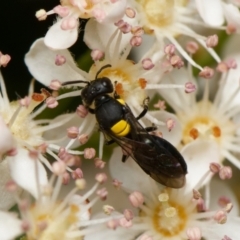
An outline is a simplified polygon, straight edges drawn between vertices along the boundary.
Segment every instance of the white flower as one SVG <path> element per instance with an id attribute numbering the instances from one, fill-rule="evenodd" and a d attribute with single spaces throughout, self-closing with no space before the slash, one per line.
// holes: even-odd
<path id="1" fill-rule="evenodd" d="M 47 98 L 47 96 L 44 91 L 40 94 L 30 92 L 29 97 L 16 101 L 10 102 L 8 98 L 2 75 L 0 75 L 1 94 L 0 97 L 0 119 L 1 135 L 0 140 L 1 144 L 0 153 L 1 156 L 0 163 L 1 178 L 0 183 L 1 194 L 0 205 L 0 209 L 7 209 L 13 205 L 15 201 L 12 196 L 12 195 L 5 191 L 5 185 L 12 177 L 18 184 L 18 185 L 31 192 L 33 196 L 37 197 L 36 178 L 34 171 L 33 172 L 34 167 L 33 158 L 37 157 L 37 163 L 39 171 L 39 180 L 43 185 L 47 180 L 46 171 L 41 163 L 44 163 L 48 168 L 52 168 L 44 155 L 46 151 L 57 159 L 52 150 L 59 150 L 59 146 L 54 144 L 63 139 L 56 139 L 46 140 L 43 136 L 44 132 L 54 129 L 61 126 L 70 120 L 72 116 L 67 115 L 51 120 L 34 120 L 34 117 L 40 113 L 45 106 L 39 109 L 33 113 L 33 110 Z M 36 156 L 34 157 L 31 155 L 36 153 Z"/>
<path id="2" fill-rule="evenodd" d="M 57 21 L 49 30 L 46 35 L 44 39 L 45 44 L 50 47 L 54 49 L 64 49 L 68 48 L 76 42 L 78 35 L 79 24 L 78 19 L 80 18 L 84 19 L 93 18 L 102 24 L 113 23 L 121 19 L 125 12 L 126 0 L 116 0 L 118 1 L 110 0 L 97 0 L 99 1 L 91 0 L 62 0 L 61 5 L 57 6 L 52 10 L 47 13 L 43 10 L 41 10 L 35 15 L 41 20 L 45 20 L 46 16 L 50 14 L 57 13 L 60 17 Z"/>
<path id="3" fill-rule="evenodd" d="M 170 95 L 160 89 L 159 92 L 167 102 L 174 110 L 176 114 L 174 118 L 176 122 L 175 129 L 172 130 L 173 135 L 163 133 L 164 138 L 168 139 L 170 142 L 174 141 L 174 145 L 178 146 L 187 163 L 189 168 L 193 168 L 193 170 L 197 163 L 198 166 L 195 172 L 196 176 L 201 176 L 210 162 L 218 162 L 220 165 L 224 159 L 228 160 L 238 168 L 240 169 L 240 162 L 237 156 L 235 155 L 239 153 L 239 106 L 239 76 L 237 70 L 229 70 L 228 75 L 224 74 L 222 78 L 219 82 L 218 91 L 214 89 L 215 96 L 213 101 L 210 100 L 209 91 L 209 79 L 201 79 L 198 81 L 205 81 L 203 96 L 198 100 L 195 92 L 189 95 L 188 95 L 174 89 L 175 93 Z M 181 69 L 181 70 L 170 72 L 171 78 L 178 82 L 185 81 L 186 78 L 190 78 L 194 84 L 195 82 L 194 78 L 188 75 L 186 69 Z M 160 117 L 166 114 L 163 110 L 150 113 L 156 117 Z M 168 81 L 167 75 L 163 82 Z M 237 62 L 239 63 L 239 56 L 237 56 Z"/>
<path id="4" fill-rule="evenodd" d="M 139 239 L 184 240 L 188 239 L 193 240 L 207 239 L 216 240 L 221 239 L 226 235 L 232 239 L 238 239 L 238 227 L 240 222 L 240 218 L 228 214 L 232 206 L 231 203 L 220 209 L 212 211 L 210 208 L 207 212 L 203 207 L 203 200 L 196 190 L 193 194 L 193 189 L 197 190 L 200 184 L 193 186 L 188 184 L 191 180 L 189 177 L 185 187 L 181 189 L 174 189 L 166 188 L 156 183 L 146 174 L 139 167 L 131 158 L 126 163 L 122 163 L 117 156 L 121 154 L 120 150 L 115 150 L 110 160 L 110 169 L 112 176 L 121 181 L 124 189 L 128 192 L 136 192 L 131 197 L 131 203 L 137 204 L 139 208 L 139 212 L 132 218 L 132 227 L 123 228 L 119 227 L 115 233 L 110 228 L 98 234 L 92 233 L 85 239 L 109 239 L 110 237 L 115 240 L 120 239 Z M 222 195 L 226 194 L 223 182 L 220 186 Z M 219 189 L 216 189 L 211 195 L 218 194 Z M 211 199 L 205 199 L 206 204 Z M 236 201 L 233 195 L 231 200 Z M 235 213 L 238 214 L 238 208 Z M 143 205 L 140 204 L 144 201 Z"/>
<path id="5" fill-rule="evenodd" d="M 85 39 L 89 44 L 96 47 L 95 49 L 100 52 L 102 51 L 105 56 L 103 60 L 95 59 L 94 63 L 91 67 L 88 73 L 78 68 L 77 68 L 71 55 L 67 50 L 51 50 L 45 46 L 42 39 L 37 40 L 32 46 L 25 58 L 26 63 L 30 72 L 37 80 L 46 85 L 50 85 L 51 80 L 57 79 L 61 82 L 65 82 L 73 80 L 86 80 L 90 81 L 95 79 L 97 72 L 99 77 L 107 77 L 112 80 L 116 93 L 122 97 L 131 108 L 134 114 L 139 114 L 142 110 L 142 105 L 144 100 L 148 95 L 145 89 L 174 88 L 179 88 L 184 92 L 185 87 L 184 83 L 180 84 L 156 84 L 164 71 L 166 70 L 159 61 L 163 54 L 158 52 L 155 54 L 153 51 L 153 57 L 150 52 L 137 63 L 135 63 L 127 58 L 128 55 L 132 47 L 129 41 L 131 34 L 127 34 L 123 35 L 118 29 L 105 28 L 103 32 L 94 21 L 90 20 L 86 27 L 87 36 Z M 57 55 L 63 56 L 66 61 L 60 66 L 55 65 L 55 60 Z M 147 118 L 153 123 L 162 125 L 163 123 L 147 114 Z M 98 72 L 101 68 L 109 64 L 112 65 L 103 69 L 98 74 Z M 72 96 L 76 96 L 79 92 L 72 92 Z M 94 33 L 96 37 L 91 37 Z M 65 96 L 71 96 L 71 92 L 70 94 Z"/>
<path id="6" fill-rule="evenodd" d="M 134 32 L 137 27 L 143 27 L 145 34 L 147 34 L 154 37 L 154 41 L 149 44 L 149 42 L 143 46 L 151 51 L 153 46 L 154 52 L 158 51 L 162 51 L 164 45 L 170 41 L 176 48 L 183 57 L 190 63 L 197 68 L 202 69 L 191 57 L 184 49 L 180 44 L 176 38 L 176 36 L 182 35 L 189 36 L 193 38 L 197 41 L 214 57 L 217 62 L 221 62 L 219 57 L 212 48 L 207 47 L 206 42 L 207 38 L 195 32 L 192 26 L 205 26 L 206 24 L 200 20 L 196 14 L 196 10 L 193 4 L 187 2 L 189 1 L 181 0 L 158 1 L 152 0 L 141 0 L 139 1 L 129 0 L 127 9 L 131 9 L 136 15 L 129 17 L 124 16 L 123 20 L 128 23 L 131 27 L 131 31 Z"/>
<path id="7" fill-rule="evenodd" d="M 59 197 L 66 169 L 66 165 L 62 162 L 55 162 L 52 167 L 54 173 L 49 180 L 49 181 L 42 185 L 37 180 L 39 196 L 33 200 L 29 198 L 15 198 L 17 199 L 20 214 L 19 218 L 15 215 L 9 212 L 0 211 L 0 235 L 2 240 L 9 240 L 22 234 L 26 234 L 27 239 L 45 240 L 48 239 L 79 240 L 90 233 L 92 233 L 85 228 L 88 226 L 97 226 L 91 229 L 95 232 L 102 229 L 101 225 L 115 218 L 119 218 L 120 214 L 117 216 L 106 216 L 103 218 L 95 220 L 90 220 L 91 208 L 102 198 L 100 185 L 104 182 L 99 180 L 99 175 L 96 176 L 95 184 L 81 195 L 78 194 L 79 191 L 85 189 L 86 183 L 85 179 L 79 179 L 75 181 L 75 187 L 68 189 L 63 198 Z M 16 197 L 16 193 L 12 190 L 17 187 L 13 182 L 7 187 L 12 193 Z M 91 201 L 89 201 L 89 197 L 93 197 Z M 36 167 L 34 171 L 38 171 Z"/>
<path id="8" fill-rule="evenodd" d="M 228 27 L 227 30 L 229 33 L 238 32 L 239 34 L 240 26 L 239 21 L 240 17 L 240 13 L 238 7 L 240 6 L 239 1 L 231 0 L 214 0 L 210 1 L 204 0 L 195 0 L 197 9 L 204 22 L 210 25 L 210 26 L 214 26 L 216 27 L 221 26 L 224 22 L 226 19 Z"/>

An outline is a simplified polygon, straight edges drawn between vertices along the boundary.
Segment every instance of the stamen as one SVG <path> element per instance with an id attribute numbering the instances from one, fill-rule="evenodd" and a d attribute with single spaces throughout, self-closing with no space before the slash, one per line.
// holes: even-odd
<path id="1" fill-rule="evenodd" d="M 55 63 L 57 66 L 61 66 L 66 63 L 66 57 L 62 55 L 58 54 L 57 54 L 55 58 Z"/>
<path id="2" fill-rule="evenodd" d="M 212 126 L 212 130 L 213 136 L 219 138 L 217 137 L 221 137 L 221 130 L 218 126 L 214 126 L 213 128 Z"/>
<path id="3" fill-rule="evenodd" d="M 199 134 L 198 130 L 196 128 L 192 128 L 189 132 L 190 138 L 191 136 L 194 140 L 198 138 Z"/>
<path id="4" fill-rule="evenodd" d="M 216 46 L 218 43 L 218 37 L 215 33 L 214 35 L 210 36 L 206 39 L 206 46 L 211 48 Z"/>
<path id="5" fill-rule="evenodd" d="M 169 218 L 171 218 L 175 216 L 177 212 L 176 210 L 177 209 L 173 207 L 169 207 L 165 209 L 164 212 L 165 216 Z"/>

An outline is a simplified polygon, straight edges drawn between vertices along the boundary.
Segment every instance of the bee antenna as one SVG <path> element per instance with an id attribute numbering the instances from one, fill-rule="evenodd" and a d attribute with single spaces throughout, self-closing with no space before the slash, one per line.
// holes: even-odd
<path id="1" fill-rule="evenodd" d="M 62 85 L 63 86 L 74 84 L 79 83 L 84 83 L 88 85 L 91 83 L 88 81 L 78 80 L 74 80 L 72 81 L 63 82 Z"/>
<path id="2" fill-rule="evenodd" d="M 113 66 L 110 64 L 106 64 L 108 65 L 105 65 L 99 69 L 97 73 L 96 74 L 95 80 L 96 79 L 97 79 L 99 74 L 101 73 L 103 69 Z"/>

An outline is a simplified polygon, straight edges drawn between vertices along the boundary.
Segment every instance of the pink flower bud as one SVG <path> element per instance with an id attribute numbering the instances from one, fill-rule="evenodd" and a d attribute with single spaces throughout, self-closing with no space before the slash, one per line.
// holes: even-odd
<path id="1" fill-rule="evenodd" d="M 78 138 L 77 137 L 79 133 L 79 128 L 75 127 L 77 126 L 73 126 L 67 129 L 67 136 L 72 139 Z"/>
<path id="2" fill-rule="evenodd" d="M 193 41 L 189 41 L 186 46 L 186 50 L 191 54 L 195 54 L 198 50 L 199 49 L 199 45 L 195 42 Z"/>
<path id="3" fill-rule="evenodd" d="M 187 93 L 191 93 L 195 91 L 196 91 L 196 85 L 191 82 L 187 82 L 185 85 L 185 92 Z"/>
<path id="4" fill-rule="evenodd" d="M 132 18 L 134 18 L 136 14 L 135 10 L 132 8 L 129 7 L 125 9 L 125 13 L 127 17 Z"/>
<path id="5" fill-rule="evenodd" d="M 65 56 L 57 54 L 55 58 L 55 63 L 57 66 L 61 66 L 66 63 L 66 59 Z"/>
<path id="6" fill-rule="evenodd" d="M 31 98 L 28 96 L 25 97 L 19 100 L 20 105 L 26 107 L 28 107 L 29 106 L 31 102 Z"/>
<path id="7" fill-rule="evenodd" d="M 62 85 L 60 81 L 56 79 L 52 80 L 49 86 L 50 89 L 55 90 L 59 90 L 60 89 Z"/>
<path id="8" fill-rule="evenodd" d="M 165 54 L 166 54 L 170 56 L 171 56 L 175 55 L 175 51 L 176 49 L 174 44 L 169 44 L 165 46 L 164 49 Z"/>
<path id="9" fill-rule="evenodd" d="M 47 12 L 43 9 L 41 9 L 37 11 L 35 15 L 36 18 L 40 21 L 42 21 L 46 19 L 47 17 Z"/>
<path id="10" fill-rule="evenodd" d="M 114 187 L 116 187 L 118 189 L 122 186 L 122 182 L 118 181 L 117 179 L 113 179 L 112 183 Z"/>
<path id="11" fill-rule="evenodd" d="M 216 69 L 218 72 L 223 73 L 227 72 L 229 69 L 226 63 L 225 62 L 222 62 L 218 63 L 218 65 Z"/>
<path id="12" fill-rule="evenodd" d="M 214 35 L 210 36 L 206 39 L 206 45 L 207 47 L 211 48 L 215 47 L 218 43 L 218 37 L 215 33 Z"/>
<path id="13" fill-rule="evenodd" d="M 142 62 L 143 69 L 148 70 L 149 70 L 151 69 L 155 66 L 150 58 L 145 58 L 147 59 L 143 59 Z"/>
<path id="14" fill-rule="evenodd" d="M 209 167 L 211 172 L 214 173 L 218 173 L 220 171 L 221 167 L 221 165 L 219 163 L 214 162 L 210 163 L 210 166 Z"/>
<path id="15" fill-rule="evenodd" d="M 193 190 L 193 198 L 197 200 L 201 198 L 202 197 L 200 192 L 194 189 Z"/>
<path id="16" fill-rule="evenodd" d="M 226 223 L 227 219 L 227 215 L 225 211 L 221 210 L 220 210 L 216 212 L 214 216 L 214 219 L 217 223 L 222 224 Z"/>
<path id="17" fill-rule="evenodd" d="M 176 123 L 174 119 L 169 118 L 170 119 L 167 119 L 166 123 L 167 129 L 168 127 L 169 132 L 175 127 Z"/>
<path id="18" fill-rule="evenodd" d="M 65 185 L 67 185 L 70 181 L 70 174 L 68 172 L 64 172 L 63 175 L 62 183 Z"/>
<path id="19" fill-rule="evenodd" d="M 90 137 L 86 134 L 81 134 L 78 138 L 79 141 L 81 145 L 85 144 L 88 140 L 89 138 Z"/>
<path id="20" fill-rule="evenodd" d="M 58 100 L 57 102 L 56 98 L 52 97 L 48 97 L 46 100 L 46 104 L 48 108 L 54 108 L 58 106 Z"/>
<path id="21" fill-rule="evenodd" d="M 53 11 L 61 17 L 62 17 L 62 18 L 67 16 L 69 13 L 69 8 L 68 7 L 64 7 L 60 5 L 57 6 L 53 8 Z"/>
<path id="22" fill-rule="evenodd" d="M 124 213 L 124 217 L 125 217 L 127 221 L 129 221 L 133 219 L 134 215 L 132 211 L 133 210 L 127 209 L 125 209 L 123 215 Z"/>
<path id="23" fill-rule="evenodd" d="M 100 183 L 105 183 L 107 180 L 107 175 L 104 173 L 98 173 L 97 175 L 96 173 L 95 180 Z"/>
<path id="24" fill-rule="evenodd" d="M 133 207 L 137 207 L 136 208 L 142 205 L 144 201 L 144 197 L 143 197 L 142 193 L 138 192 L 139 191 L 135 191 L 133 192 L 129 195 L 129 199 Z"/>
<path id="25" fill-rule="evenodd" d="M 175 68 L 179 69 L 184 66 L 184 63 L 180 56 L 176 55 L 172 55 L 174 56 L 171 56 L 170 61 L 171 65 Z"/>
<path id="26" fill-rule="evenodd" d="M 63 174 L 66 170 L 66 164 L 62 161 L 57 161 L 59 162 L 54 162 L 52 165 L 52 172 L 56 175 L 58 176 Z"/>
<path id="27" fill-rule="evenodd" d="M 64 30 L 70 30 L 74 29 L 78 26 L 78 22 L 76 18 L 72 17 L 67 18 L 63 19 L 63 20 L 61 24 L 61 29 Z"/>
<path id="28" fill-rule="evenodd" d="M 78 179 L 82 179 L 83 177 L 83 173 L 81 169 L 79 168 L 75 169 L 71 174 L 71 175 L 74 180 Z"/>
<path id="29" fill-rule="evenodd" d="M 227 58 L 226 63 L 229 69 L 236 69 L 237 68 L 237 64 L 236 60 L 231 58 L 232 59 L 228 59 Z"/>
<path id="30" fill-rule="evenodd" d="M 79 105 L 77 108 L 76 112 L 79 117 L 81 118 L 85 118 L 86 117 L 88 113 L 88 109 L 83 105 Z"/>
<path id="31" fill-rule="evenodd" d="M 144 31 L 142 27 L 140 26 L 135 26 L 131 28 L 131 33 L 135 36 L 142 36 L 144 33 Z"/>
<path id="32" fill-rule="evenodd" d="M 114 230 L 119 226 L 119 221 L 115 219 L 113 219 L 107 222 L 107 227 Z"/>
<path id="33" fill-rule="evenodd" d="M 125 228 L 128 228 L 132 226 L 132 221 L 130 220 L 129 222 L 126 218 L 123 218 L 119 219 L 119 225 Z"/>
<path id="34" fill-rule="evenodd" d="M 103 161 L 99 158 L 95 158 L 94 161 L 95 167 L 101 169 L 103 169 L 106 163 L 106 162 Z"/>
<path id="35" fill-rule="evenodd" d="M 130 45 L 134 47 L 135 45 L 136 47 L 141 45 L 142 41 L 142 37 L 138 36 L 133 36 L 130 40 Z"/>
<path id="36" fill-rule="evenodd" d="M 85 148 L 84 151 L 84 158 L 86 159 L 90 159 L 94 158 L 96 154 L 96 150 L 93 148 Z"/>
<path id="37" fill-rule="evenodd" d="M 189 240 L 201 240 L 202 236 L 201 230 L 197 227 L 191 227 L 193 228 L 189 228 L 186 230 L 186 234 Z"/>
<path id="38" fill-rule="evenodd" d="M 6 54 L 5 55 L 0 52 L 0 68 L 1 66 L 6 67 L 9 62 L 11 59 L 10 55 Z"/>
<path id="39" fill-rule="evenodd" d="M 108 190 L 107 192 L 106 188 L 103 188 L 101 189 L 96 192 L 98 196 L 99 196 L 102 201 L 106 200 L 108 194 Z"/>
<path id="40" fill-rule="evenodd" d="M 102 50 L 94 49 L 96 50 L 92 50 L 91 53 L 91 58 L 94 60 L 92 61 L 97 61 L 103 58 L 104 56 L 104 52 L 100 51 Z"/>
<path id="41" fill-rule="evenodd" d="M 214 74 L 214 70 L 208 67 L 204 67 L 203 69 L 199 74 L 199 76 L 207 79 L 212 78 Z"/>
<path id="42" fill-rule="evenodd" d="M 223 180 L 232 178 L 232 171 L 231 167 L 227 166 L 225 166 L 221 168 L 219 172 L 219 177 Z"/>
<path id="43" fill-rule="evenodd" d="M 113 207 L 109 205 L 104 205 L 103 208 L 104 213 L 108 215 L 111 215 L 112 212 L 115 211 L 114 207 Z"/>

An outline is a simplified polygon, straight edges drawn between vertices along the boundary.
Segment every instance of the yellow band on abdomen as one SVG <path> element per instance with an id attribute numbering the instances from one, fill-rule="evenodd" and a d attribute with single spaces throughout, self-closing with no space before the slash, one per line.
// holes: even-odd
<path id="1" fill-rule="evenodd" d="M 111 129 L 113 133 L 117 136 L 121 137 L 125 136 L 129 133 L 130 129 L 130 125 L 124 120 L 121 120 L 115 124 Z"/>

